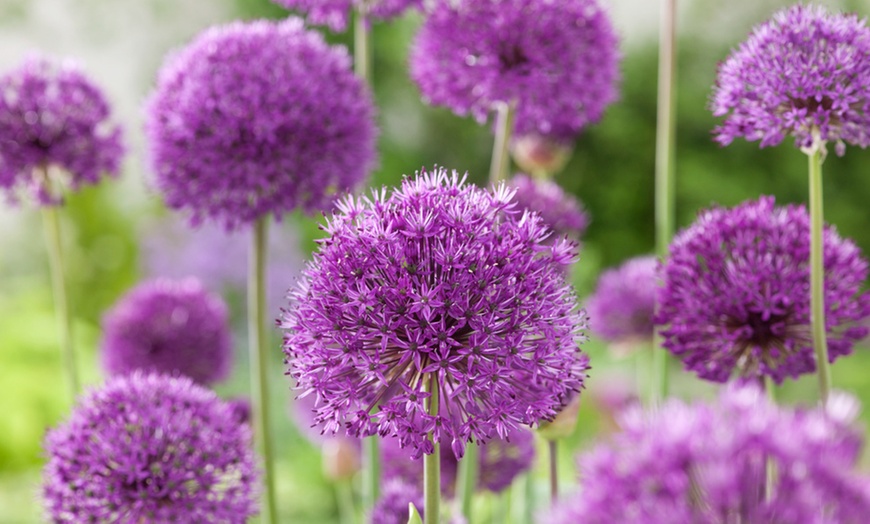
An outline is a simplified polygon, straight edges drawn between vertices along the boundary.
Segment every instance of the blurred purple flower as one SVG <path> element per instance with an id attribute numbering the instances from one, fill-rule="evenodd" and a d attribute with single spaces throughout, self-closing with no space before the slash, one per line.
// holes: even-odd
<path id="1" fill-rule="evenodd" d="M 422 489 L 414 484 L 408 484 L 398 480 L 393 480 L 387 482 L 380 497 L 373 507 L 370 524 L 407 524 L 409 520 L 409 503 L 413 503 L 422 518 L 424 514 L 424 502 Z"/>
<path id="2" fill-rule="evenodd" d="M 725 120 L 714 132 L 719 143 L 727 145 L 739 136 L 751 141 L 760 140 L 760 147 L 777 145 L 788 135 L 794 136 L 797 147 L 810 148 L 817 141 L 836 141 L 837 154 L 843 155 L 846 143 L 866 147 L 870 141 L 870 29 L 855 15 L 828 14 L 823 7 L 798 4 L 775 13 L 772 19 L 755 28 L 750 36 L 719 68 L 718 78 L 711 104 L 714 116 L 725 116 Z"/>
<path id="3" fill-rule="evenodd" d="M 779 384 L 786 378 L 814 372 L 816 366 L 810 331 L 809 248 L 809 218 L 804 206 L 774 207 L 774 197 L 763 197 L 728 209 L 716 207 L 701 213 L 694 224 L 677 235 L 670 247 L 670 256 L 662 271 L 663 284 L 659 296 L 660 309 L 655 320 L 662 327 L 663 345 L 683 360 L 686 367 L 705 379 L 724 383 L 735 372 L 745 378 L 769 376 Z M 866 319 L 870 316 L 870 294 L 861 290 L 868 273 L 868 265 L 855 244 L 839 236 L 833 227 L 824 230 L 824 296 L 830 362 L 851 352 L 854 343 L 867 335 Z"/>
<path id="4" fill-rule="evenodd" d="M 590 329 L 597 335 L 611 343 L 629 343 L 652 340 L 654 333 L 653 321 L 658 283 L 658 259 L 653 256 L 644 256 L 630 259 L 618 267 L 604 272 L 600 277 L 595 291 L 587 302 Z"/>
<path id="5" fill-rule="evenodd" d="M 8 199 L 15 202 L 22 192 L 29 198 L 34 198 L 42 205 L 56 205 L 63 202 L 58 193 L 50 188 L 44 171 L 56 166 L 64 171 L 60 178 L 75 191 L 82 185 L 98 183 L 103 175 L 116 176 L 119 172 L 124 151 L 120 126 L 110 123 L 110 107 L 101 89 L 88 79 L 76 64 L 68 60 L 61 61 L 34 54 L 27 57 L 19 67 L 0 76 L 0 189 L 4 190 Z"/>
<path id="6" fill-rule="evenodd" d="M 549 524 L 609 524 L 617 522 L 721 524 L 734 522 L 792 524 L 832 523 L 857 524 L 865 522 L 870 506 L 870 480 L 854 472 L 863 439 L 848 426 L 855 413 L 855 401 L 839 396 L 827 413 L 777 408 L 758 387 L 727 387 L 717 404 L 685 404 L 676 400 L 667 401 L 660 409 L 645 414 L 638 407 L 622 414 L 622 432 L 609 442 L 579 456 L 582 484 L 579 494 L 565 498 L 540 520 Z M 766 460 L 771 460 L 775 474 L 772 493 L 765 493 Z"/>
<path id="7" fill-rule="evenodd" d="M 562 140 L 572 140 L 586 125 L 599 121 L 606 106 L 617 99 L 618 65 L 619 55 L 616 36 L 608 16 L 595 0 L 436 0 L 413 44 L 410 61 L 411 75 L 428 102 L 449 108 L 458 115 L 472 114 L 478 121 L 484 122 L 496 103 L 517 103 L 515 127 L 517 135 L 536 133 Z"/>
<path id="8" fill-rule="evenodd" d="M 110 376 L 123 375 L 138 370 L 162 372 L 168 374 L 182 374 L 201 384 L 209 385 L 225 379 L 230 373 L 233 362 L 232 344 L 227 307 L 220 297 L 207 291 L 197 279 L 192 277 L 179 281 L 160 279 L 141 283 L 126 294 L 102 318 L 103 335 L 101 346 L 103 367 Z"/>
<path id="9" fill-rule="evenodd" d="M 244 424 L 250 424 L 252 416 L 252 408 L 250 399 L 246 397 L 236 397 L 225 400 L 227 403 L 235 420 L 239 423 Z"/>
<path id="10" fill-rule="evenodd" d="M 317 395 L 317 421 L 327 431 L 345 430 L 354 436 L 395 436 L 416 455 L 434 452 L 426 434 L 432 430 L 436 439 L 449 442 L 459 458 L 468 440 L 485 441 L 497 434 L 502 437 L 521 424 L 531 425 L 551 418 L 583 385 L 589 360 L 577 346 L 584 338 L 585 314 L 577 308 L 576 296 L 564 279 L 562 267 L 574 261 L 576 245 L 562 238 L 551 245 L 542 244 L 549 232 L 536 215 L 517 211 L 511 201 L 514 194 L 503 185 L 490 192 L 469 185 L 455 173 L 442 169 L 408 178 L 389 197 L 386 190 L 373 191 L 371 198 L 347 197 L 324 228 L 328 235 L 291 296 L 291 305 L 282 322 L 289 373 L 304 393 Z M 425 411 L 431 391 L 438 391 L 440 411 L 436 417 Z"/>
<path id="11" fill-rule="evenodd" d="M 337 194 L 360 186 L 374 164 L 376 132 L 372 97 L 364 83 L 351 72 L 351 59 L 343 47 L 330 47 L 319 33 L 306 30 L 300 19 L 292 18 L 276 23 L 265 21 L 237 22 L 207 30 L 185 48 L 168 59 L 161 70 L 156 89 L 147 105 L 146 126 L 156 183 L 170 208 L 187 210 L 193 224 L 213 218 L 230 231 L 270 213 L 277 217 L 299 207 L 310 213 L 330 208 Z"/>
<path id="12" fill-rule="evenodd" d="M 565 192 L 558 184 L 551 180 L 536 179 L 524 174 L 517 174 L 507 184 L 515 189 L 514 201 L 522 208 L 530 210 L 539 214 L 544 224 L 551 229 L 556 236 L 566 236 L 577 241 L 584 233 L 589 222 L 588 215 L 577 198 Z"/>
<path id="13" fill-rule="evenodd" d="M 163 277 L 179 279 L 194 275 L 209 289 L 224 292 L 231 292 L 244 296 L 248 275 L 248 251 L 251 240 L 249 232 L 236 231 L 226 232 L 218 225 L 206 223 L 194 228 L 185 228 L 176 214 L 146 224 L 141 233 L 140 265 L 144 274 L 150 278 Z M 285 302 L 285 295 L 290 285 L 299 275 L 304 265 L 305 257 L 299 247 L 300 240 L 295 228 L 287 224 L 276 224 L 269 229 L 266 292 L 266 301 L 270 317 L 277 318 L 279 309 Z"/>
<path id="14" fill-rule="evenodd" d="M 187 378 L 138 373 L 116 378 L 82 396 L 67 422 L 48 432 L 45 441 L 47 463 L 43 472 L 43 498 L 47 520 L 57 523 L 110 522 L 210 522 L 243 523 L 256 512 L 258 495 L 257 477 L 249 427 L 234 420 L 230 407 L 212 392 L 195 384 Z"/>
<path id="15" fill-rule="evenodd" d="M 366 9 L 367 18 L 381 20 L 389 20 L 403 14 L 406 10 L 414 8 L 422 8 L 424 0 L 271 0 L 276 4 L 280 5 L 288 9 L 296 10 L 306 13 L 307 22 L 317 25 L 324 25 L 337 32 L 344 31 L 347 27 L 351 11 L 362 7 Z"/>

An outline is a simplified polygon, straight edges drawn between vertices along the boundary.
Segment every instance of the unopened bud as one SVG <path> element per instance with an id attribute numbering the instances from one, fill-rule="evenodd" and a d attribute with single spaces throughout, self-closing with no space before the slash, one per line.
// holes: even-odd
<path id="1" fill-rule="evenodd" d="M 571 156 L 572 147 L 565 143 L 538 134 L 530 134 L 519 137 L 512 141 L 511 152 L 516 163 L 522 170 L 540 178 L 550 177 L 561 171 Z"/>

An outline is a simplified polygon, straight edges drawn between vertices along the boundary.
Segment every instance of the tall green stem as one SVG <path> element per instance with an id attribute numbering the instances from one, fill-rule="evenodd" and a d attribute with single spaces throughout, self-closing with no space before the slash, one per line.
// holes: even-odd
<path id="1" fill-rule="evenodd" d="M 60 341 L 62 361 L 71 395 L 71 399 L 75 399 L 78 394 L 80 386 L 77 369 L 72 331 L 72 327 L 65 281 L 61 226 L 58 206 L 52 205 L 44 205 L 42 209 L 44 229 L 48 254 L 53 294 L 56 311 Z M 47 170 L 44 171 L 45 183 L 51 188 Z"/>
<path id="2" fill-rule="evenodd" d="M 357 76 L 367 82 L 371 82 L 370 40 L 370 33 L 365 5 L 359 5 L 356 11 L 354 19 L 354 69 Z"/>
<path id="3" fill-rule="evenodd" d="M 432 454 L 425 455 L 424 460 L 424 524 L 438 524 L 440 519 L 440 443 L 433 437 L 433 432 L 429 432 L 428 437 L 433 444 L 434 450 Z M 428 380 L 428 390 L 431 394 L 428 400 L 428 413 L 432 416 L 439 416 L 439 397 L 440 393 L 437 378 L 430 374 L 423 380 Z"/>
<path id="4" fill-rule="evenodd" d="M 363 499 L 364 511 L 370 511 L 374 506 L 379 496 L 380 474 L 380 457 L 379 440 L 377 435 L 364 438 L 363 455 Z"/>
<path id="5" fill-rule="evenodd" d="M 471 513 L 474 490 L 477 483 L 477 478 L 479 463 L 479 449 L 476 443 L 469 443 L 466 447 L 464 456 L 459 465 L 459 470 L 457 484 L 457 488 L 460 498 L 460 507 L 462 514 L 468 522 L 473 522 Z"/>
<path id="6" fill-rule="evenodd" d="M 822 405 L 826 406 L 832 382 L 826 339 L 824 291 L 823 242 L 823 204 L 822 181 L 822 146 L 808 154 L 809 160 L 809 192 L 811 232 L 810 249 L 811 295 L 811 317 L 813 344 L 815 349 L 818 371 L 819 389 Z"/>
<path id="7" fill-rule="evenodd" d="M 263 461 L 264 500 L 262 514 L 262 522 L 272 524 L 277 522 L 277 513 L 274 480 L 272 445 L 272 433 L 270 424 L 268 400 L 269 396 L 268 382 L 265 323 L 265 266 L 268 231 L 268 216 L 262 216 L 253 225 L 249 264 L 248 299 L 248 329 L 252 395 L 254 403 L 254 411 L 253 416 L 257 443 L 262 453 Z"/>
<path id="8" fill-rule="evenodd" d="M 501 103 L 497 104 L 496 111 L 495 135 L 491 160 L 490 183 L 495 183 L 506 179 L 508 174 L 510 162 L 509 147 L 515 113 L 515 103 Z"/>
<path id="9" fill-rule="evenodd" d="M 662 0 L 660 21 L 656 149 L 655 178 L 655 213 L 657 254 L 663 259 L 668 256 L 668 247 L 674 233 L 675 199 L 674 167 L 676 134 L 675 118 L 676 112 L 676 0 Z M 658 403 L 667 394 L 667 353 L 658 342 L 653 348 L 653 400 Z"/>

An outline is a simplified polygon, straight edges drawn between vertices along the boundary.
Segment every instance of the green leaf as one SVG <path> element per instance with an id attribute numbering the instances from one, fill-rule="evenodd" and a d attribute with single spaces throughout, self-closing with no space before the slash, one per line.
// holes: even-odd
<path id="1" fill-rule="evenodd" d="M 409 517 L 408 524 L 423 524 L 422 518 L 413 503 L 409 503 Z"/>

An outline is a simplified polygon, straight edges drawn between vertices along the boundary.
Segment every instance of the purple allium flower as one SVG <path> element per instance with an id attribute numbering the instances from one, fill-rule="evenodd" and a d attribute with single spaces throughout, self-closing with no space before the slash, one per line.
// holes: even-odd
<path id="1" fill-rule="evenodd" d="M 760 141 L 760 147 L 777 145 L 788 135 L 794 135 L 797 147 L 812 148 L 815 142 L 836 141 L 837 154 L 843 155 L 846 143 L 866 147 L 870 140 L 870 31 L 856 15 L 829 14 L 821 7 L 809 5 L 795 5 L 774 14 L 772 19 L 755 28 L 749 38 L 719 68 L 717 84 L 711 104 L 715 116 L 725 116 L 725 120 L 714 132 L 719 143 L 727 145 L 737 137 Z"/>
<path id="2" fill-rule="evenodd" d="M 137 373 L 115 378 L 83 396 L 67 422 L 48 432 L 45 441 L 47 463 L 43 472 L 43 497 L 47 520 L 58 523 L 109 522 L 141 523 L 196 522 L 243 523 L 257 511 L 257 477 L 248 424 L 238 424 L 229 407 L 213 393 L 186 378 Z"/>
<path id="3" fill-rule="evenodd" d="M 137 370 L 154 371 L 170 374 L 181 373 L 198 383 L 208 385 L 224 379 L 229 375 L 233 362 L 227 307 L 220 297 L 207 291 L 196 278 L 190 277 L 179 281 L 164 279 L 144 282 L 129 291 L 103 318 L 102 361 L 104 368 L 109 375 L 123 375 Z"/>
<path id="4" fill-rule="evenodd" d="M 662 326 L 663 345 L 683 360 L 686 367 L 705 379 L 724 382 L 736 371 L 744 378 L 770 376 L 779 384 L 786 378 L 814 372 L 816 366 L 810 331 L 809 240 L 809 218 L 804 206 L 774 207 L 774 197 L 763 197 L 728 209 L 716 207 L 701 213 L 694 224 L 677 235 L 670 247 L 670 256 L 662 271 L 664 283 L 659 295 L 660 309 L 654 322 Z M 854 343 L 867 335 L 868 329 L 862 321 L 870 317 L 870 294 L 860 291 L 868 272 L 868 265 L 855 244 L 839 236 L 832 226 L 824 230 L 824 297 L 830 362 L 849 353 Z"/>
<path id="5" fill-rule="evenodd" d="M 373 507 L 370 524 L 407 524 L 409 517 L 409 503 L 413 503 L 422 518 L 424 514 L 424 501 L 422 489 L 416 485 L 403 482 L 399 480 L 393 480 L 386 484 L 380 497 Z"/>
<path id="6" fill-rule="evenodd" d="M 618 267 L 604 272 L 600 277 L 595 291 L 587 302 L 590 330 L 611 343 L 630 342 L 653 339 L 654 327 L 653 321 L 658 283 L 658 259 L 653 256 L 643 256 L 630 259 Z"/>
<path id="7" fill-rule="evenodd" d="M 584 338 L 585 316 L 563 274 L 564 266 L 574 261 L 576 245 L 564 238 L 545 245 L 549 232 L 537 215 L 515 209 L 512 191 L 501 185 L 491 192 L 467 184 L 455 171 L 451 177 L 443 168 L 406 179 L 388 197 L 387 190 L 373 191 L 371 198 L 346 197 L 325 227 L 327 235 L 296 288 L 291 291 L 291 306 L 280 325 L 286 330 L 284 350 L 290 371 L 304 395 L 316 395 L 318 408 L 316 421 L 331 432 L 346 428 L 349 434 L 395 436 L 417 456 L 434 451 L 426 433 L 451 444 L 454 453 L 461 458 L 466 441 L 486 441 L 496 434 L 503 437 L 520 423 L 529 425 L 550 419 L 583 385 L 589 360 L 577 346 Z M 436 417 L 425 412 L 430 391 L 438 390 L 440 412 Z"/>
<path id="8" fill-rule="evenodd" d="M 480 445 L 477 489 L 500 492 L 507 488 L 517 476 L 530 469 L 535 457 L 534 434 L 529 429 L 518 427 L 510 432 L 505 438 L 496 437 Z M 383 478 L 389 480 L 397 479 L 407 484 L 412 484 L 423 490 L 423 460 L 410 458 L 408 448 L 402 448 L 398 438 L 383 438 L 381 442 L 381 460 Z M 442 442 L 440 459 L 441 491 L 445 497 L 453 497 L 455 493 L 459 463 L 448 442 Z"/>
<path id="9" fill-rule="evenodd" d="M 165 63 L 147 108 L 146 122 L 156 183 L 170 208 L 188 210 L 194 225 L 206 218 L 214 219 L 230 230 L 270 213 L 277 217 L 298 207 L 313 213 L 330 207 L 337 193 L 357 187 L 368 174 L 374 163 L 376 134 L 373 102 L 366 85 L 351 72 L 351 61 L 344 47 L 330 47 L 318 33 L 306 30 L 300 19 L 291 18 L 279 23 L 260 21 L 246 23 L 238 22 L 207 30 Z"/>
<path id="10" fill-rule="evenodd" d="M 517 174 L 507 184 L 515 189 L 514 201 L 522 208 L 538 213 L 545 224 L 558 236 L 567 236 L 572 239 L 577 240 L 581 237 L 589 223 L 588 215 L 579 200 L 572 195 L 567 193 L 553 180 L 536 179 L 523 174 Z"/>
<path id="11" fill-rule="evenodd" d="M 316 410 L 315 396 L 310 395 L 305 397 L 292 399 L 290 406 L 290 414 L 301 434 L 314 445 L 320 448 L 322 455 L 323 470 L 326 477 L 332 480 L 347 479 L 351 478 L 361 467 L 362 444 L 360 439 L 341 434 L 325 434 L 315 422 Z"/>
<path id="12" fill-rule="evenodd" d="M 273 2 L 286 8 L 300 11 L 307 14 L 307 19 L 310 23 L 318 25 L 325 25 L 334 31 L 344 31 L 347 27 L 351 11 L 362 7 L 366 9 L 366 17 L 381 20 L 389 20 L 403 14 L 406 10 L 414 8 L 422 8 L 424 0 L 272 0 Z"/>
<path id="13" fill-rule="evenodd" d="M 43 205 L 57 205 L 62 201 L 58 194 L 50 189 L 44 170 L 56 167 L 64 170 L 61 179 L 75 191 L 82 185 L 98 183 L 103 175 L 116 176 L 119 172 L 124 150 L 120 127 L 110 122 L 110 108 L 103 92 L 71 60 L 58 61 L 38 55 L 30 55 L 19 67 L 0 76 L 0 187 L 11 201 L 17 201 L 21 192 Z"/>
<path id="14" fill-rule="evenodd" d="M 251 422 L 252 414 L 252 408 L 250 399 L 246 397 L 237 397 L 226 400 L 226 402 L 230 408 L 234 419 L 239 423 L 244 424 L 248 424 Z"/>
<path id="15" fill-rule="evenodd" d="M 608 16 L 595 0 L 436 0 L 414 43 L 410 60 L 411 74 L 428 102 L 449 108 L 458 115 L 470 113 L 480 122 L 484 122 L 496 103 L 517 103 L 515 130 L 518 135 L 535 133 L 569 141 L 584 127 L 599 120 L 606 106 L 617 98 L 618 60 L 617 39 Z"/>
<path id="16" fill-rule="evenodd" d="M 567 497 L 539 522 L 550 524 L 637 522 L 652 524 L 690 523 L 699 524 L 755 523 L 806 524 L 825 523 L 858 524 L 865 522 L 870 506 L 870 480 L 854 472 L 863 439 L 849 427 L 851 412 L 835 405 L 828 413 L 777 408 L 758 387 L 727 387 L 718 403 L 687 405 L 673 399 L 649 414 L 635 408 L 622 414 L 622 432 L 608 442 L 580 456 L 582 486 L 578 495 Z M 772 492 L 765 494 L 766 460 L 771 460 L 775 473 Z"/>

